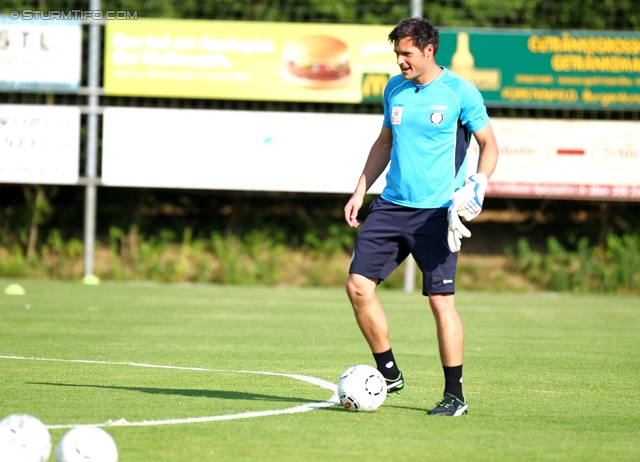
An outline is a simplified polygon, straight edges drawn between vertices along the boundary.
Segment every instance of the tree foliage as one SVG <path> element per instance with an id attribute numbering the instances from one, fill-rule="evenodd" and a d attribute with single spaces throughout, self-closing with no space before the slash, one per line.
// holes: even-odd
<path id="1" fill-rule="evenodd" d="M 440 27 L 509 27 L 543 29 L 580 29 L 630 31 L 640 30 L 640 0 L 438 0 L 422 3 L 423 16 Z M 261 21 L 379 24 L 393 24 L 411 15 L 413 1 L 372 0 L 218 0 L 203 2 L 195 0 L 174 1 L 170 0 L 106 0 L 101 2 L 102 10 L 116 10 L 137 11 L 139 17 Z M 13 10 L 36 9 L 45 11 L 60 10 L 88 10 L 90 4 L 89 0 L 41 0 L 36 2 L 21 0 L 3 0 L 0 11 L 5 14 Z"/>

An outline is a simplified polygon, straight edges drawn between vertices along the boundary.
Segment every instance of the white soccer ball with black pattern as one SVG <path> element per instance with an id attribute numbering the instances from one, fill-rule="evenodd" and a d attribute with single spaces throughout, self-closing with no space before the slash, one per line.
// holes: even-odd
<path id="1" fill-rule="evenodd" d="M 13 414 L 4 418 L 0 423 L 0 459 L 4 462 L 46 462 L 51 454 L 52 442 L 50 434 L 47 428 L 40 420 L 33 416 L 26 414 Z"/>
<path id="2" fill-rule="evenodd" d="M 98 427 L 90 425 L 80 425 L 66 432 L 56 447 L 55 456 L 57 462 L 118 462 L 118 452 L 116 444 L 111 435 L 104 430 Z"/>
<path id="3" fill-rule="evenodd" d="M 375 368 L 368 365 L 361 364 L 350 367 L 341 376 L 337 386 L 338 396 L 343 407 L 349 411 L 375 412 L 384 402 L 387 395 L 385 377 Z"/>

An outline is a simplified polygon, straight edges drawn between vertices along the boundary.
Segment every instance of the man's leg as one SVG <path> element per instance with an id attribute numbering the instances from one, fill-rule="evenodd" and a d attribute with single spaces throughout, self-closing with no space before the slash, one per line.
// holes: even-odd
<path id="1" fill-rule="evenodd" d="M 448 367 L 452 367 L 461 365 L 463 360 L 463 329 L 462 324 L 454 303 L 454 294 L 429 294 L 429 302 L 436 322 L 439 350 L 440 356 L 443 366 Z"/>
<path id="2" fill-rule="evenodd" d="M 376 294 L 377 279 L 351 273 L 346 284 L 346 290 L 354 311 L 357 323 L 373 354 L 378 369 L 385 376 L 388 392 L 399 392 L 404 386 L 404 380 L 401 373 L 398 369 L 390 346 L 388 322 L 383 308 Z"/>
<path id="3" fill-rule="evenodd" d="M 462 392 L 463 337 L 463 327 L 458 313 L 455 307 L 454 294 L 429 294 L 430 305 L 436 322 L 439 350 L 445 378 L 445 387 L 443 400 L 433 409 L 428 412 L 429 414 L 440 415 L 458 416 L 467 412 L 467 404 Z"/>
<path id="4" fill-rule="evenodd" d="M 348 296 L 351 302 L 358 325 L 373 353 L 381 353 L 390 349 L 389 332 L 387 319 L 385 313 L 376 293 L 377 280 L 356 274 L 350 274 L 348 279 L 346 288 Z"/>

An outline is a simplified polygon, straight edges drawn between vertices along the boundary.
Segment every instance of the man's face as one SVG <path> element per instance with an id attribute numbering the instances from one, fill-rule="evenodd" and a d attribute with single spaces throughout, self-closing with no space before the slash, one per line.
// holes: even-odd
<path id="1" fill-rule="evenodd" d="M 426 71 L 428 67 L 428 63 L 433 59 L 433 46 L 429 45 L 422 51 L 413 44 L 411 37 L 406 37 L 395 42 L 394 48 L 397 58 L 397 62 L 403 75 L 406 80 L 410 79 L 419 84 L 419 79 Z"/>

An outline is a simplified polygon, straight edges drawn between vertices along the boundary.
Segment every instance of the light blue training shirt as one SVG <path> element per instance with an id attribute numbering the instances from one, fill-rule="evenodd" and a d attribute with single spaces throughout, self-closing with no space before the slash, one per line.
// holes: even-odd
<path id="1" fill-rule="evenodd" d="M 467 166 L 467 151 L 471 134 L 485 127 L 490 121 L 482 96 L 475 85 L 443 67 L 441 75 L 428 85 L 417 85 L 411 80 L 405 80 L 402 75 L 396 75 L 389 80 L 384 92 L 384 127 L 392 129 L 393 141 L 390 156 L 390 166 L 386 178 L 386 185 L 381 195 L 383 199 L 396 204 L 413 208 L 436 208 L 449 207 L 452 193 L 464 185 Z"/>

